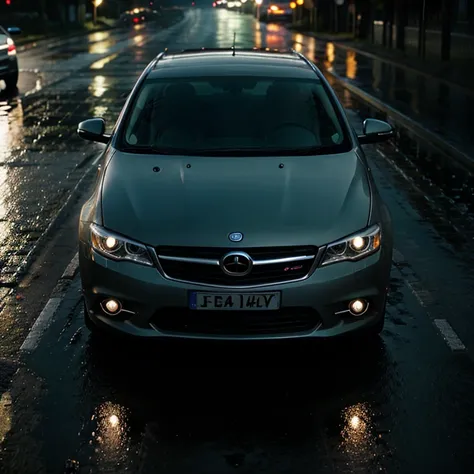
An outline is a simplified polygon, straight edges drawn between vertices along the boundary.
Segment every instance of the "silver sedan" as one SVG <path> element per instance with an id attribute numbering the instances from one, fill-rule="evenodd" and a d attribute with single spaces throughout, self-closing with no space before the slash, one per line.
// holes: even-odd
<path id="1" fill-rule="evenodd" d="M 362 135 L 357 136 L 329 84 L 311 62 L 296 52 L 270 52 L 255 50 L 199 50 L 160 54 L 144 71 L 131 93 L 112 133 L 107 135 L 104 120 L 95 117 L 78 125 L 80 137 L 105 144 L 96 190 L 83 207 L 80 219 L 80 267 L 85 303 L 86 326 L 100 334 L 109 331 L 142 337 L 163 338 L 245 339 L 328 338 L 345 334 L 378 334 L 383 327 L 392 256 L 392 232 L 390 215 L 378 192 L 360 145 L 384 141 L 394 136 L 390 124 L 367 118 Z"/>

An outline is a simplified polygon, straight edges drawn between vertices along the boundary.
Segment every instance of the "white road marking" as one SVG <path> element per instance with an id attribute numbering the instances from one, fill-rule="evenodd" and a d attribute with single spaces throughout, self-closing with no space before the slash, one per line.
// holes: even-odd
<path id="1" fill-rule="evenodd" d="M 51 298 L 47 303 L 31 329 L 27 337 L 23 343 L 20 349 L 21 352 L 32 352 L 38 345 L 41 337 L 51 324 L 52 319 L 62 300 L 62 298 Z"/>
<path id="2" fill-rule="evenodd" d="M 434 322 L 435 325 L 438 329 L 445 340 L 447 344 L 452 351 L 466 351 L 466 347 L 463 343 L 447 320 L 443 319 L 435 319 Z"/>
<path id="3" fill-rule="evenodd" d="M 426 307 L 425 301 L 423 300 L 422 296 L 419 291 L 414 288 L 410 282 L 406 279 L 404 279 L 404 281 L 410 289 L 415 297 L 416 297 L 418 301 L 422 307 Z"/>
<path id="4" fill-rule="evenodd" d="M 74 277 L 79 265 L 79 257 L 77 252 L 67 267 L 62 276 L 61 279 L 70 279 L 74 278 Z"/>

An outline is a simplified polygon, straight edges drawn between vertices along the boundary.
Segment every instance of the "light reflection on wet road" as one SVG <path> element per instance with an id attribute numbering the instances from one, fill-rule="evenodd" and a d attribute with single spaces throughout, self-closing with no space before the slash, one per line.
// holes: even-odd
<path id="1" fill-rule="evenodd" d="M 0 439 L 6 433 L 0 464 L 7 473 L 62 472 L 67 459 L 79 462 L 82 473 L 104 472 L 177 473 L 277 472 L 319 472 L 458 473 L 471 472 L 471 446 L 474 433 L 474 370 L 468 354 L 452 354 L 431 321 L 438 316 L 449 320 L 468 347 L 474 348 L 474 333 L 469 317 L 473 304 L 472 242 L 460 242 L 455 231 L 439 224 L 446 211 L 439 196 L 430 194 L 431 208 L 421 191 L 410 186 L 373 147 L 366 150 L 381 191 L 393 213 L 399 257 L 393 268 L 386 329 L 381 340 L 367 347 L 354 344 L 315 347 L 287 344 L 250 345 L 184 344 L 163 346 L 102 344 L 90 337 L 82 322 L 79 281 L 76 277 L 66 293 L 59 312 L 37 351 L 19 372 L 11 388 L 4 380 L 17 369 L 13 350 L 24 338 L 33 315 L 22 314 L 21 303 L 8 297 L 0 317 L 0 417 Z M 281 48 L 289 44 L 327 67 L 335 67 L 335 48 L 274 25 L 256 24 L 251 17 L 222 11 L 192 10 L 187 22 L 159 34 L 145 29 L 133 32 L 95 33 L 81 47 L 71 41 L 47 51 L 31 49 L 21 54 L 32 68 L 40 69 L 47 54 L 63 55 L 63 59 L 44 64 L 44 73 L 65 74 L 73 63 L 77 71 L 69 78 L 28 97 L 0 99 L 0 218 L 4 269 L 35 239 L 85 168 L 76 166 L 95 149 L 74 137 L 76 123 L 93 115 L 103 116 L 112 126 L 134 82 L 147 63 L 163 48 L 229 47 L 237 30 L 237 46 Z M 347 77 L 358 77 L 363 66 L 353 54 L 347 55 L 344 65 Z M 337 89 L 356 128 L 362 123 L 350 95 Z M 383 149 L 394 162 L 399 158 L 395 150 Z M 20 325 L 18 314 L 26 319 Z"/>

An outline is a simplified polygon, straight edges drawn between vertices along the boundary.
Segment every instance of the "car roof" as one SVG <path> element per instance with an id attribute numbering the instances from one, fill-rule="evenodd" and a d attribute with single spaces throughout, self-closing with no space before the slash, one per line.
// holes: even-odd
<path id="1" fill-rule="evenodd" d="M 170 53 L 166 52 L 160 56 L 154 68 L 150 73 L 149 78 L 182 77 L 224 76 L 230 75 L 235 76 L 272 77 L 298 79 L 314 79 L 319 77 L 307 59 L 292 50 L 286 51 L 254 48 L 250 49 L 209 49 L 203 48 L 194 50 L 186 50 L 176 53 Z"/>

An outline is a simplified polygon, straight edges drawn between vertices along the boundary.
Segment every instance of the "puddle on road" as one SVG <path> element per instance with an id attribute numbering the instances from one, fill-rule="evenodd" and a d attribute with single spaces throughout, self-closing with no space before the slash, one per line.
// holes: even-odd
<path id="1" fill-rule="evenodd" d="M 111 37 L 110 32 L 106 31 L 102 31 L 104 32 L 96 32 L 92 33 L 87 37 L 88 39 L 91 43 L 100 42 L 107 40 Z"/>
<path id="2" fill-rule="evenodd" d="M 91 44 L 89 47 L 88 52 L 92 54 L 104 54 L 110 51 L 110 48 L 116 44 L 116 43 L 117 42 L 110 39 L 106 39 L 108 40 L 100 41 Z"/>
<path id="3" fill-rule="evenodd" d="M 112 61 L 118 57 L 119 56 L 118 52 L 108 56 L 93 63 L 90 67 L 90 69 L 94 70 L 95 69 L 100 69 L 104 68 L 104 66 Z"/>
<path id="4" fill-rule="evenodd" d="M 98 97 L 98 98 L 103 96 L 105 92 L 107 92 L 109 84 L 107 78 L 104 76 L 100 75 L 96 75 L 93 79 L 91 84 L 89 88 L 89 90 L 94 97 Z"/>

